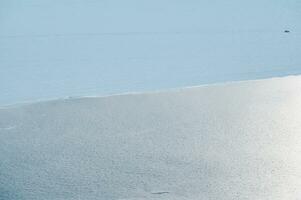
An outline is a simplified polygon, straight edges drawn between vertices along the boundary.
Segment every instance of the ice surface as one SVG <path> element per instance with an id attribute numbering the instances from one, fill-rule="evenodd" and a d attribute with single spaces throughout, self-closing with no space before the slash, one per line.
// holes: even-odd
<path id="1" fill-rule="evenodd" d="M 67 0 L 0 0 L 0 105 L 26 101 L 71 96 L 116 94 L 125 92 L 154 90 L 212 83 L 300 74 L 301 70 L 301 0 L 295 0 L 192 0 L 188 1 L 170 0 Z M 291 33 L 284 33 L 287 29 Z"/>
<path id="2" fill-rule="evenodd" d="M 301 195 L 301 76 L 290 77 L 183 89 L 165 92 L 113 96 L 101 98 L 83 98 L 52 101 L 9 107 L 0 109 L 0 200 L 80 200 L 114 200 L 123 199 L 129 200 L 154 199 L 179 200 L 222 199 L 226 200 L 239 199 L 271 199 L 275 200 L 292 199 L 297 200 Z"/>

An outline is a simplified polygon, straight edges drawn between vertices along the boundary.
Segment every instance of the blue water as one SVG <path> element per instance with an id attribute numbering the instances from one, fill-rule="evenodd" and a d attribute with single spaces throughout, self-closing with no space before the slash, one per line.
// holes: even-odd
<path id="1" fill-rule="evenodd" d="M 44 99 L 86 95 L 105 95 L 128 92 L 140 92 L 220 82 L 254 79 L 282 76 L 301 73 L 301 0 L 254 0 L 250 1 L 232 0 L 193 0 L 189 1 L 171 0 L 154 0 L 150 1 L 138 0 L 42 0 L 0 0 L 0 105 Z M 283 32 L 288 29 L 290 33 Z"/>

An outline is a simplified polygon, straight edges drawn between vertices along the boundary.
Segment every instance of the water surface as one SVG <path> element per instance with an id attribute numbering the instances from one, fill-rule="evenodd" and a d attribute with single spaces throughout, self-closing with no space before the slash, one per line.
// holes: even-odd
<path id="1" fill-rule="evenodd" d="M 222 1 L 182 1 L 160 0 L 146 1 L 130 0 L 126 1 L 118 0 L 87 1 L 75 0 L 30 0 L 26 1 L 2 0 L 0 4 L 0 104 L 9 104 L 26 101 L 71 96 L 94 95 L 104 95 L 128 92 L 139 92 L 238 80 L 255 79 L 293 74 L 299 74 L 301 70 L 301 22 L 301 2 L 296 0 L 266 0 L 240 1 L 236 0 Z M 287 29 L 291 33 L 284 33 Z"/>

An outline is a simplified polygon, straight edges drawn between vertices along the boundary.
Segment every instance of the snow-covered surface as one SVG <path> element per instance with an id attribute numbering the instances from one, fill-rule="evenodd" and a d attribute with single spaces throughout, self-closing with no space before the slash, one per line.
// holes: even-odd
<path id="1" fill-rule="evenodd" d="M 101 200 L 136 199 L 200 200 L 215 199 L 231 200 L 236 199 L 287 200 L 298 200 L 301 195 L 301 76 L 288 77 L 191 88 L 164 92 L 126 95 L 98 98 L 83 98 L 52 101 L 0 108 L 0 200 L 6 200 Z"/>
<path id="2" fill-rule="evenodd" d="M 301 0 L 190 0 L 90 0 L 0 0 L 0 105 L 43 99 L 88 95 L 104 95 L 128 92 L 139 92 L 228 81 L 252 79 L 299 74 L 301 70 Z M 287 29 L 291 33 L 283 33 Z"/>

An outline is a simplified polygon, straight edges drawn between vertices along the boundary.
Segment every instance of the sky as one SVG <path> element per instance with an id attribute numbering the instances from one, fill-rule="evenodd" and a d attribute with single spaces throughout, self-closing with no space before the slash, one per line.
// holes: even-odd
<path id="1" fill-rule="evenodd" d="M 250 1 L 232 0 L 225 1 L 209 0 L 154 0 L 150 1 L 140 0 L 22 0 L 0 0 L 0 105 L 12 104 L 26 101 L 77 96 L 96 95 L 100 96 L 120 93 L 149 91 L 231 81 L 256 79 L 301 74 L 301 0 L 254 0 Z M 283 32 L 288 29 L 290 33 Z"/>

